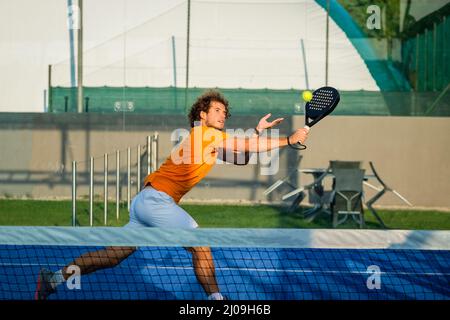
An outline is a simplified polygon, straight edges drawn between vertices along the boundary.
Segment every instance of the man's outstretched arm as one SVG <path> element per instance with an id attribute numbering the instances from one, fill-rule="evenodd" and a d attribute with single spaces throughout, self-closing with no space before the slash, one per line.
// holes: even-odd
<path id="1" fill-rule="evenodd" d="M 284 147 L 289 144 L 294 144 L 299 142 L 303 144 L 306 140 L 308 135 L 308 129 L 302 128 L 297 130 L 288 137 L 277 137 L 279 138 L 262 137 L 240 138 L 232 137 L 223 141 L 221 147 L 225 153 L 238 152 L 257 152 L 257 153 L 269 151 L 278 148 Z"/>
<path id="2" fill-rule="evenodd" d="M 230 150 L 234 148 L 229 148 L 225 150 L 221 148 L 219 151 L 219 158 L 224 161 L 238 165 L 244 165 L 248 164 L 250 157 L 250 151 L 244 151 Z M 254 129 L 255 130 L 251 138 L 256 138 L 262 134 L 264 130 L 271 128 L 277 125 L 282 122 L 285 118 L 278 118 L 272 121 L 269 120 L 271 112 L 260 119 L 257 125 Z M 245 143 L 241 140 L 235 142 L 238 144 Z"/>

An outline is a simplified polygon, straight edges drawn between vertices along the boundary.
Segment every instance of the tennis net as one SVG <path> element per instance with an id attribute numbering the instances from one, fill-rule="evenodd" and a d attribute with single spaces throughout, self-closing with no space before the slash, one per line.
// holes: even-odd
<path id="1" fill-rule="evenodd" d="M 183 248 L 194 247 L 210 247 L 214 261 L 217 283 L 223 295 L 232 300 L 395 300 L 401 299 L 450 300 L 450 231 L 348 230 L 270 229 L 198 229 L 194 230 L 145 228 L 134 229 L 118 228 L 17 227 L 0 227 L 0 300 L 35 300 L 38 275 L 43 268 L 53 272 L 60 270 L 81 255 L 108 247 L 134 247 L 138 248 L 117 266 L 78 276 L 74 270 L 73 276 L 58 286 L 56 291 L 47 298 L 51 300 L 203 300 L 207 297 L 195 274 L 191 253 Z"/>

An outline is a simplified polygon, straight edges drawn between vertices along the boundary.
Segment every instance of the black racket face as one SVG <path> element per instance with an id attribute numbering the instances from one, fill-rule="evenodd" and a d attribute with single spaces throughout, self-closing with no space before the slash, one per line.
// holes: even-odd
<path id="1" fill-rule="evenodd" d="M 331 87 L 323 87 L 314 91 L 312 99 L 306 104 L 305 109 L 305 124 L 310 127 L 311 127 L 333 111 L 339 102 L 340 98 L 339 92 L 335 88 Z"/>

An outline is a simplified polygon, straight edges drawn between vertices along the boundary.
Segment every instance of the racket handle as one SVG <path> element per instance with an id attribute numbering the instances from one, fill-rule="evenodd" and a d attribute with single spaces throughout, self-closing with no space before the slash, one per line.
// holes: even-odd
<path id="1" fill-rule="evenodd" d="M 297 143 L 291 145 L 290 143 L 289 146 L 295 149 L 299 150 L 303 150 L 307 148 L 305 144 L 304 146 L 301 142 L 297 142 Z M 309 132 L 310 128 L 309 126 L 304 126 L 304 127 L 307 131 L 308 132 Z M 288 142 L 289 144 L 289 140 L 288 138 Z"/>
<path id="2" fill-rule="evenodd" d="M 298 147 L 299 150 L 303 150 L 307 148 L 306 145 L 305 145 L 300 142 L 296 143 L 299 145 L 299 149 Z M 304 129 L 306 129 L 308 133 L 310 131 L 310 127 L 306 125 L 305 124 Z"/>

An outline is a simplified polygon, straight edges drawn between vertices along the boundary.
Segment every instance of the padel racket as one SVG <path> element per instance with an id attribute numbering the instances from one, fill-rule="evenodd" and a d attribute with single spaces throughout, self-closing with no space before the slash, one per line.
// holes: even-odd
<path id="1" fill-rule="evenodd" d="M 306 103 L 305 108 L 305 128 L 309 129 L 321 120 L 332 112 L 336 107 L 340 100 L 340 94 L 335 88 L 326 86 L 328 87 L 322 87 L 314 91 L 312 99 Z M 295 144 L 290 144 L 290 146 L 296 149 L 301 150 L 306 149 L 306 145 L 304 145 L 299 142 Z"/>

